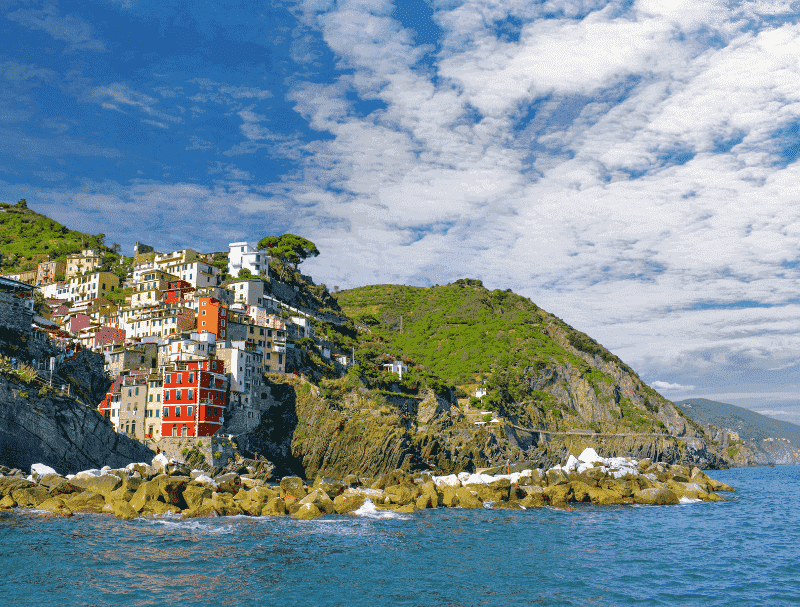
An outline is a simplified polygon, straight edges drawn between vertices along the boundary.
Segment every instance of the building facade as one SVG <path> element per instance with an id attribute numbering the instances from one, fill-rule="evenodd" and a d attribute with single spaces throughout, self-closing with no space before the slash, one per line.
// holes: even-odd
<path id="1" fill-rule="evenodd" d="M 210 360 L 178 362 L 164 370 L 163 378 L 162 436 L 183 436 L 192 437 L 213 435 L 223 424 L 226 405 L 226 378 L 222 361 L 211 359 Z"/>

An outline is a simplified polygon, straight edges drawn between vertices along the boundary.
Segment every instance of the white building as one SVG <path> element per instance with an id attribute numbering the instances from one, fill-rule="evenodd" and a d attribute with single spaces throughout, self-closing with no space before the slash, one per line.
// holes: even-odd
<path id="1" fill-rule="evenodd" d="M 206 261 L 206 257 L 191 249 L 186 249 L 178 251 L 156 255 L 154 261 L 157 267 L 176 276 L 192 285 L 196 289 L 202 287 L 213 287 L 218 285 L 220 270 Z"/>
<path id="2" fill-rule="evenodd" d="M 110 293 L 115 291 L 119 286 L 119 278 L 113 273 L 101 271 L 72 277 L 67 284 L 69 291 L 66 298 L 73 302 L 88 299 L 94 299 L 99 297 L 103 297 Z"/>
<path id="3" fill-rule="evenodd" d="M 403 373 L 407 372 L 408 368 L 405 364 L 400 361 L 394 361 L 391 363 L 387 363 L 383 365 L 384 371 L 391 373 L 397 373 L 402 380 Z"/>
<path id="4" fill-rule="evenodd" d="M 233 294 L 233 299 L 234 303 L 241 303 L 247 306 L 251 306 L 264 307 L 264 282 L 259 279 L 240 279 L 229 283 L 226 288 Z"/>
<path id="5" fill-rule="evenodd" d="M 243 269 L 247 269 L 255 276 L 266 275 L 268 268 L 268 263 L 269 257 L 263 252 L 257 250 L 257 244 L 249 242 L 229 243 L 229 274 L 235 278 L 239 276 L 239 272 Z"/>
<path id="6" fill-rule="evenodd" d="M 212 358 L 216 356 L 217 350 L 216 339 L 214 333 L 204 332 L 192 332 L 188 338 L 178 339 L 172 339 L 167 343 L 159 345 L 158 350 L 158 361 L 160 367 L 172 362 L 200 360 Z"/>
<path id="7" fill-rule="evenodd" d="M 45 299 L 56 299 L 65 300 L 69 298 L 69 283 L 65 281 L 59 281 L 39 287 Z"/>

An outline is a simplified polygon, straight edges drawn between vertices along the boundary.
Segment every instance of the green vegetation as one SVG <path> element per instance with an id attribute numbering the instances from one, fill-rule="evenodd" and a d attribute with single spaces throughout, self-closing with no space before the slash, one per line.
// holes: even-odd
<path id="1" fill-rule="evenodd" d="M 5 272 L 31 270 L 36 269 L 39 263 L 50 260 L 65 260 L 68 254 L 80 253 L 82 249 L 100 249 L 106 256 L 105 262 L 110 267 L 119 264 L 120 255 L 104 244 L 104 234 L 96 235 L 70 230 L 58 222 L 27 208 L 27 202 L 23 199 L 15 205 L 0 203 L 0 253 L 3 257 L 0 261 L 0 271 Z"/>
<path id="2" fill-rule="evenodd" d="M 367 388 L 416 395 L 428 386 L 439 393 L 466 398 L 483 380 L 490 394 L 482 399 L 469 398 L 470 405 L 492 410 L 518 426 L 562 430 L 588 427 L 600 432 L 665 433 L 666 427 L 655 417 L 664 398 L 640 382 L 630 368 L 597 342 L 544 311 L 528 299 L 507 290 L 488 291 L 479 280 L 461 279 L 452 284 L 425 288 L 391 285 L 377 285 L 333 293 L 342 310 L 353 320 L 354 331 L 342 330 L 335 344 L 341 348 L 354 349 L 359 379 Z M 640 398 L 620 399 L 620 388 L 608 366 L 632 375 Z M 383 363 L 401 359 L 410 366 L 403 379 L 383 371 Z M 585 418 L 577 408 L 578 399 L 584 407 L 592 407 L 604 422 Z"/>
<path id="3" fill-rule="evenodd" d="M 314 243 L 304 238 L 291 234 L 285 234 L 281 236 L 269 236 L 261 239 L 258 244 L 258 248 L 262 250 L 266 250 L 271 257 L 278 263 L 279 269 L 279 277 L 282 281 L 284 276 L 289 268 L 296 272 L 298 264 L 309 257 L 315 257 L 320 254 Z"/>

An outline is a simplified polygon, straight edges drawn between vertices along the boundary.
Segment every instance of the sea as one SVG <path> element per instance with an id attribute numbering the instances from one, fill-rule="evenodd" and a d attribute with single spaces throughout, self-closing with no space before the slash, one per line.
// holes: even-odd
<path id="1" fill-rule="evenodd" d="M 312 521 L 297 521 L 288 517 L 183 519 L 171 516 L 122 521 L 109 516 L 85 514 L 66 518 L 48 518 L 32 510 L 0 515 L 0 606 L 232 606 L 341 605 L 345 606 L 624 605 L 800 605 L 800 466 L 782 466 L 709 472 L 715 478 L 734 486 L 737 492 L 721 494 L 729 501 L 717 503 L 686 503 L 675 506 L 596 506 L 580 504 L 570 511 L 544 508 L 523 511 L 440 509 L 401 515 L 364 507 L 357 516 L 328 516 Z"/>

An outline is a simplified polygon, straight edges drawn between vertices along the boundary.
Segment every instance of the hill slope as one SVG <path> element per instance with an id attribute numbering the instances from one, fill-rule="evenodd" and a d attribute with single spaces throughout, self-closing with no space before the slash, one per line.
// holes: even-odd
<path id="1" fill-rule="evenodd" d="M 487 291 L 479 281 L 464 279 L 449 285 L 423 288 L 379 284 L 335 293 L 340 308 L 358 325 L 357 338 L 352 341 L 358 365 L 352 372 L 366 388 L 412 397 L 421 396 L 424 389 L 431 388 L 454 405 L 450 416 L 467 426 L 475 427 L 476 414 L 492 410 L 490 429 L 499 439 L 503 456 L 516 447 L 521 453 L 536 448 L 554 456 L 589 445 L 607 455 L 628 454 L 670 461 L 683 461 L 708 465 L 724 465 L 721 449 L 710 441 L 701 428 L 643 382 L 625 363 L 586 335 L 579 332 L 525 298 L 508 291 Z M 410 366 L 402 379 L 381 369 L 385 361 L 404 359 Z M 483 380 L 490 394 L 481 400 L 464 398 Z M 322 383 L 323 395 L 336 400 L 341 387 Z M 464 440 L 461 448 L 471 449 L 469 440 Z"/>
<path id="2" fill-rule="evenodd" d="M 768 438 L 784 438 L 789 440 L 795 445 L 800 446 L 800 426 L 791 423 L 771 418 L 747 409 L 725 403 L 700 398 L 696 399 L 688 399 L 675 403 L 689 416 L 700 424 L 710 424 L 738 433 L 743 440 L 751 440 L 762 441 Z"/>
<path id="3" fill-rule="evenodd" d="M 0 203 L 0 254 L 3 258 L 0 262 L 0 271 L 5 272 L 36 269 L 38 263 L 49 260 L 64 260 L 68 254 L 78 253 L 83 249 L 100 249 L 110 252 L 103 244 L 103 235 L 94 235 L 72 230 L 53 220 L 28 208 L 24 199 L 14 205 Z"/>

